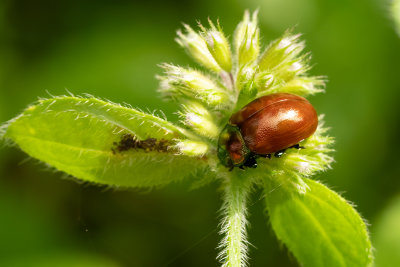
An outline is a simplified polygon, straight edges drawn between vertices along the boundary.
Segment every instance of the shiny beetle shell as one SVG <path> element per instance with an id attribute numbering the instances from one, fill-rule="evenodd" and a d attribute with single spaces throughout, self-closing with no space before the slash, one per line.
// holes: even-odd
<path id="1" fill-rule="evenodd" d="M 249 103 L 239 111 L 231 116 L 227 130 L 223 131 L 224 137 L 220 137 L 220 146 L 224 146 L 223 150 L 226 150 L 225 156 L 230 158 L 222 160 L 223 153 L 219 151 L 218 155 L 225 166 L 239 166 L 244 163 L 251 153 L 257 155 L 265 155 L 277 152 L 295 145 L 304 139 L 312 135 L 316 130 L 318 123 L 317 113 L 311 104 L 304 98 L 296 95 L 285 93 L 278 93 L 261 97 Z M 241 137 L 236 137 L 232 138 L 232 135 L 236 135 L 240 133 Z M 239 148 L 240 144 L 246 148 Z M 235 151 L 231 150 L 235 147 Z M 237 129 L 236 133 L 234 129 Z"/>

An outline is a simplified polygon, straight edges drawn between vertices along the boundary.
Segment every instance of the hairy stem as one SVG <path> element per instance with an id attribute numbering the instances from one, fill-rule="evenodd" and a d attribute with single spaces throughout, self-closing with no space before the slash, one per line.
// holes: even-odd
<path id="1" fill-rule="evenodd" d="M 248 242 L 246 238 L 246 229 L 247 219 L 246 221 L 247 210 L 246 206 L 247 202 L 247 198 L 251 188 L 251 181 L 246 177 L 240 177 L 231 172 L 231 176 L 225 182 L 224 202 L 223 207 L 224 217 L 221 224 L 221 229 L 220 233 L 224 235 L 219 247 L 223 249 L 222 250 L 218 257 L 223 264 L 222 267 L 242 267 L 247 265 L 247 252 Z"/>

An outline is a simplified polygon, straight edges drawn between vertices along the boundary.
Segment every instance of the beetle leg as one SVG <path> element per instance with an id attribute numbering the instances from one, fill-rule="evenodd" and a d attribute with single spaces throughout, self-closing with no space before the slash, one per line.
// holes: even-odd
<path id="1" fill-rule="evenodd" d="M 246 161 L 243 166 L 252 168 L 256 168 L 257 166 L 257 162 L 255 156 L 250 156 Z"/>
<path id="2" fill-rule="evenodd" d="M 252 168 L 257 168 L 258 165 L 256 160 L 254 158 L 254 161 L 251 166 L 248 166 Z"/>
<path id="3" fill-rule="evenodd" d="M 274 153 L 274 156 L 277 158 L 279 158 L 285 153 L 286 149 L 282 149 L 284 150 L 281 150 L 277 152 Z"/>
<path id="4" fill-rule="evenodd" d="M 266 158 L 271 159 L 271 154 L 262 154 L 264 155 L 260 155 L 258 156 Z"/>
<path id="5" fill-rule="evenodd" d="M 303 146 L 299 146 L 301 145 L 298 144 L 294 145 L 288 148 L 302 149 L 306 148 Z"/>

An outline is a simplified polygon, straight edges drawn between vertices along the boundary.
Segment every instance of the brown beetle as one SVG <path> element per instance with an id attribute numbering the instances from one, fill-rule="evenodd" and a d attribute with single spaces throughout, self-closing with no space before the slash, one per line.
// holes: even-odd
<path id="1" fill-rule="evenodd" d="M 312 135 L 316 130 L 318 123 L 317 113 L 311 104 L 305 98 L 295 95 L 287 93 L 277 93 L 261 97 L 249 103 L 239 111 L 231 116 L 229 122 L 220 135 L 218 149 L 218 156 L 223 164 L 231 168 L 235 166 L 244 167 L 242 166 L 256 167 L 256 157 L 261 156 L 270 157 L 273 152 L 276 157 L 280 157 L 286 148 L 295 147 L 299 148 L 298 143 L 304 139 Z"/>

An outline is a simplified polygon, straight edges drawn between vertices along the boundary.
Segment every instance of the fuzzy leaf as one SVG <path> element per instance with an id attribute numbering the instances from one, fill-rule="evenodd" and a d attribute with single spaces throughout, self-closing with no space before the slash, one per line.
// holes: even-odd
<path id="1" fill-rule="evenodd" d="M 318 182 L 305 178 L 304 181 L 309 188 L 305 194 L 300 194 L 290 186 L 282 185 L 269 185 L 270 190 L 266 195 L 267 205 L 271 223 L 274 230 L 277 236 L 289 249 L 303 266 L 358 266 L 362 267 L 371 265 L 372 258 L 371 245 L 365 223 L 353 207 L 337 194 Z"/>
<path id="2" fill-rule="evenodd" d="M 115 104 L 93 98 L 63 97 L 58 97 L 50 99 L 41 100 L 35 105 L 29 107 L 19 116 L 10 122 L 5 130 L 4 137 L 19 145 L 21 149 L 31 156 L 80 179 L 96 183 L 128 187 L 144 187 L 161 185 L 180 180 L 185 177 L 207 169 L 205 160 L 179 155 L 169 149 L 173 147 L 175 138 L 185 138 L 184 130 L 158 117 Z M 125 135 L 136 136 L 137 140 L 144 140 L 148 138 L 155 138 L 146 143 L 147 147 L 131 147 L 127 144 L 121 143 Z"/>

